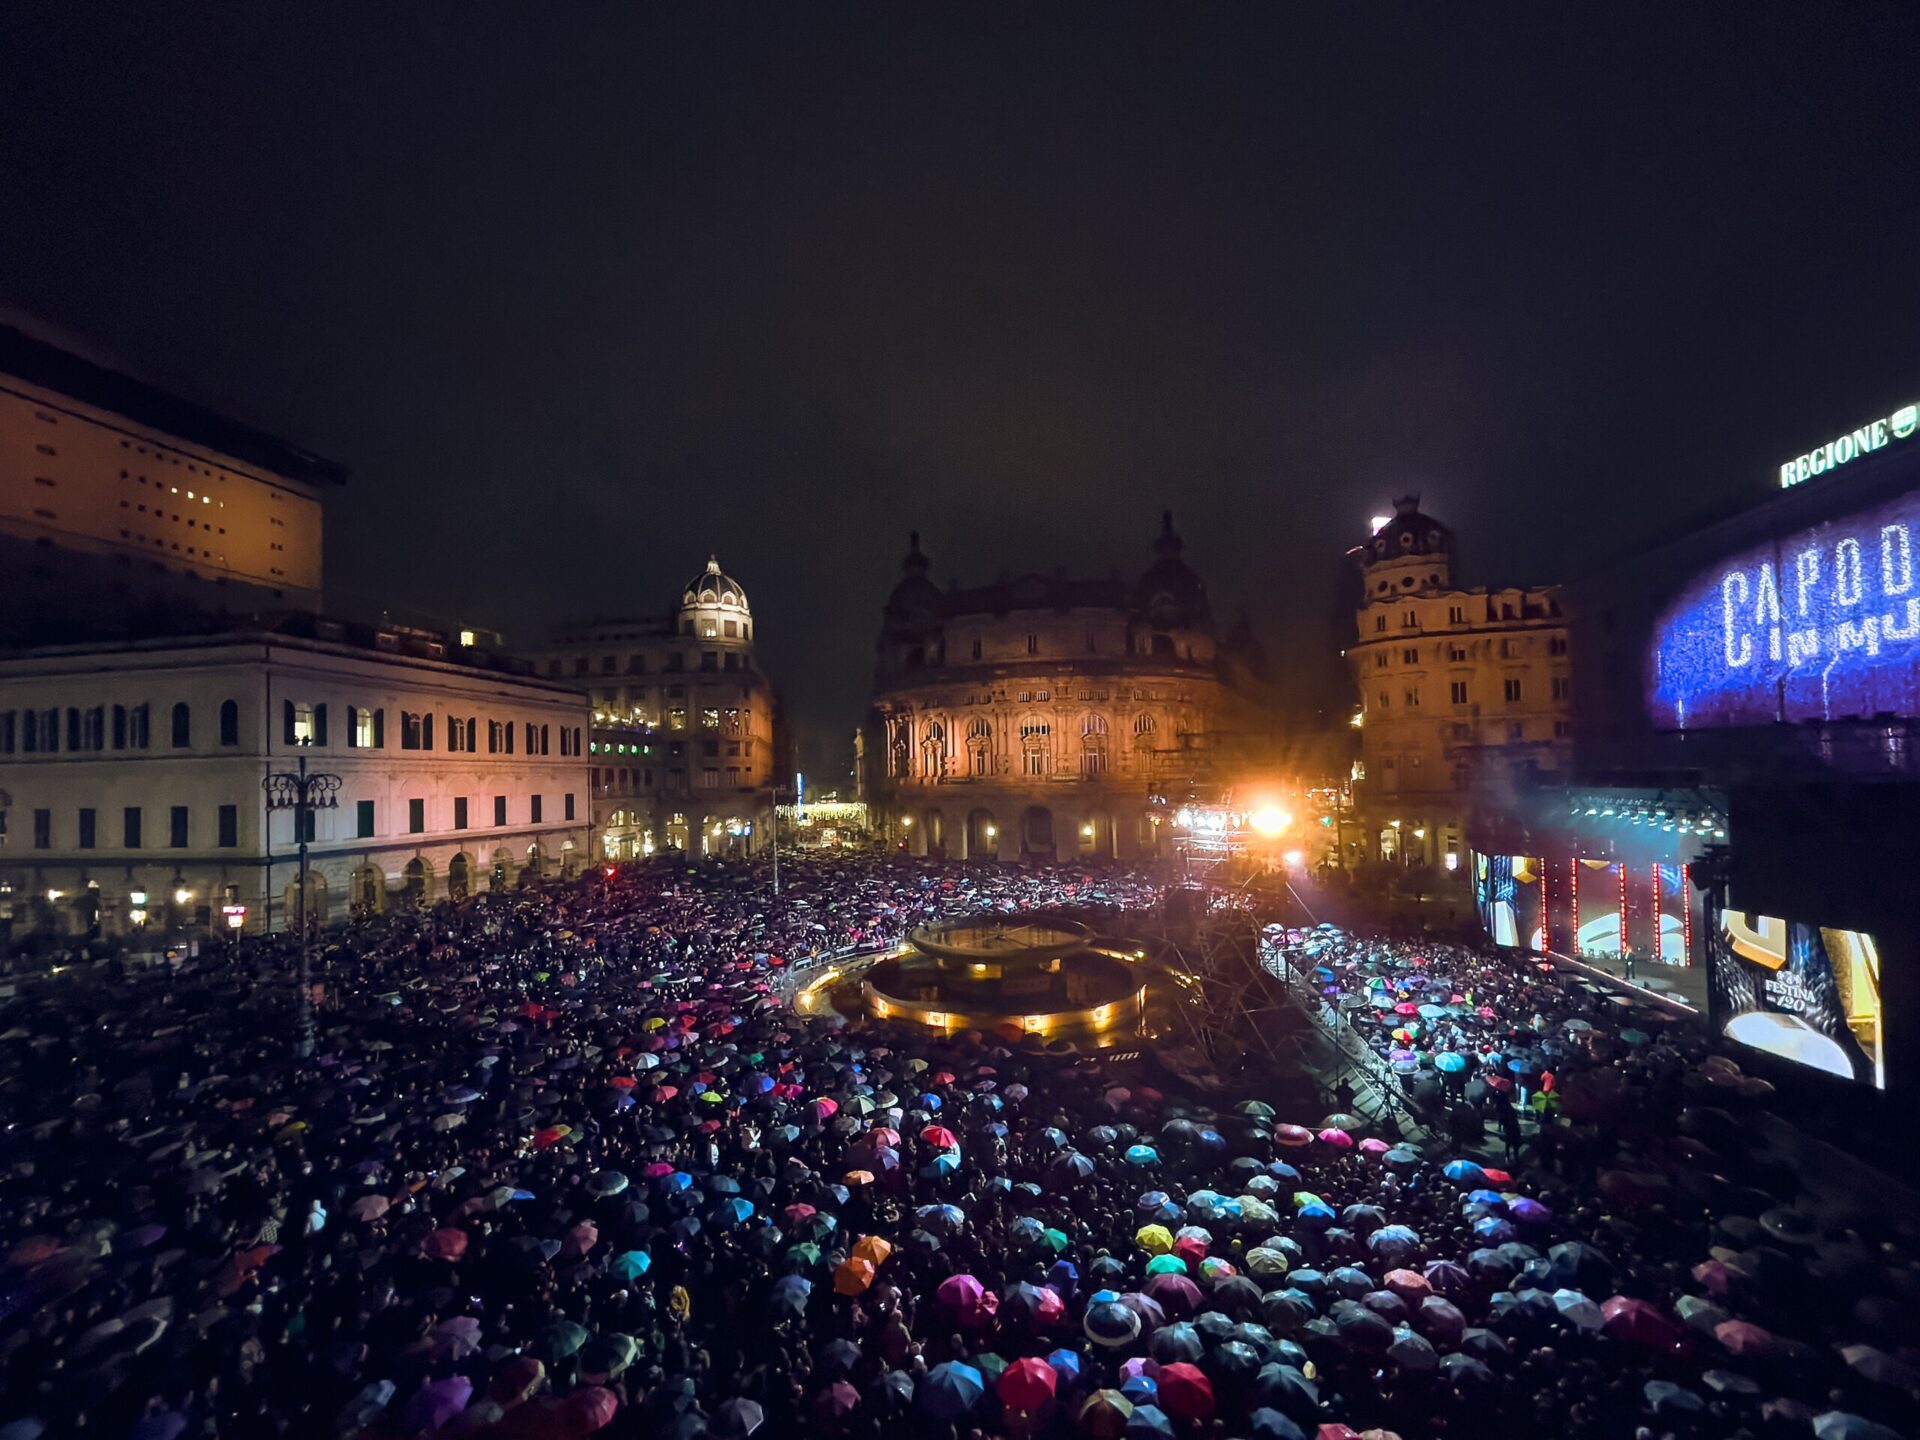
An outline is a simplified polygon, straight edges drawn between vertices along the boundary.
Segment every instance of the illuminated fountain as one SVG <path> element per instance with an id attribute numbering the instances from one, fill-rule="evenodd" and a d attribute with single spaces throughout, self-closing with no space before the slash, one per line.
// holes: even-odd
<path id="1" fill-rule="evenodd" d="M 978 1029 L 997 1032 L 1092 1040 L 1097 1045 L 1136 1036 L 1144 1008 L 1145 982 L 1136 951 L 1097 937 L 1085 924 L 1054 918 L 983 915 L 918 928 L 910 933 L 906 950 L 867 969 L 861 986 L 865 1009 L 876 1018 L 915 1021 L 943 1030 Z"/>

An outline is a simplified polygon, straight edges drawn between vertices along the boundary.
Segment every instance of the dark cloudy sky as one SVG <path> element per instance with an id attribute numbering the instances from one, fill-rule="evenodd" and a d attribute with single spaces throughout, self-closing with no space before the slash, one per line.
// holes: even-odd
<path id="1" fill-rule="evenodd" d="M 0 9 L 0 299 L 89 336 L 133 368 L 347 463 L 355 479 L 329 516 L 328 581 L 348 606 L 382 599 L 536 638 L 556 618 L 661 607 L 712 548 L 746 585 L 817 774 L 841 758 L 862 705 L 878 611 L 915 526 L 943 583 L 1025 568 L 1144 566 L 1158 511 L 1172 506 L 1221 611 L 1246 603 L 1288 668 L 1321 676 L 1337 646 L 1342 554 L 1393 492 L 1412 489 L 1459 531 L 1469 579 L 1551 579 L 1767 486 L 1777 461 L 1920 392 L 1920 26 L 1897 4 L 1408 6 L 552 5 L 120 5 L 18 0 Z"/>

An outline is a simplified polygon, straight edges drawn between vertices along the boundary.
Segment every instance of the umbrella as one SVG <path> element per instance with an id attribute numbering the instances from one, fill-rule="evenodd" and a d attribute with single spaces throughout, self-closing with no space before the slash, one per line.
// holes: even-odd
<path id="1" fill-rule="evenodd" d="M 580 1350 L 589 1337 L 589 1332 L 583 1327 L 569 1320 L 561 1319 L 555 1321 L 544 1329 L 536 1343 L 540 1354 L 548 1363 L 557 1363 Z"/>
<path id="2" fill-rule="evenodd" d="M 614 1257 L 609 1266 L 609 1273 L 623 1282 L 630 1283 L 647 1273 L 652 1263 L 649 1253 L 639 1250 L 629 1250 Z"/>
<path id="3" fill-rule="evenodd" d="M 618 1195 L 628 1188 L 629 1181 L 626 1175 L 618 1171 L 595 1171 L 587 1180 L 586 1187 L 589 1193 L 599 1197 Z"/>
<path id="4" fill-rule="evenodd" d="M 1168 1414 L 1154 1404 L 1137 1404 L 1132 1414 L 1127 1420 L 1123 1435 L 1129 1440 L 1170 1440 L 1174 1432 L 1172 1421 Z"/>
<path id="5" fill-rule="evenodd" d="M 405 1421 L 416 1430 L 430 1430 L 442 1427 L 464 1410 L 472 1394 L 472 1383 L 465 1376 L 457 1376 L 425 1382 L 407 1403 L 404 1412 Z"/>
<path id="6" fill-rule="evenodd" d="M 952 1421 L 970 1412 L 983 1395 L 985 1388 L 981 1370 L 958 1361 L 948 1361 L 933 1367 L 918 1387 L 916 1399 L 920 1407 L 937 1419 Z"/>
<path id="7" fill-rule="evenodd" d="M 995 1387 L 1002 1402 L 1011 1409 L 1019 1411 L 1035 1411 L 1054 1397 L 1059 1378 L 1052 1366 L 1044 1359 L 1029 1357 L 1014 1361 L 1001 1373 Z"/>
<path id="8" fill-rule="evenodd" d="M 1111 1389 L 1102 1389 L 1094 1392 L 1082 1403 L 1078 1416 L 1079 1427 L 1096 1440 L 1116 1440 L 1123 1435 L 1128 1421 L 1135 1409 L 1134 1404 L 1118 1391 Z"/>
<path id="9" fill-rule="evenodd" d="M 812 1282 L 804 1277 L 789 1275 L 775 1281 L 768 1294 L 768 1308 L 775 1316 L 798 1318 L 803 1314 L 812 1290 Z"/>
<path id="10" fill-rule="evenodd" d="M 1162 1365 L 1156 1379 L 1159 1389 L 1161 1406 L 1170 1416 L 1196 1424 L 1211 1420 L 1215 1409 L 1215 1398 L 1212 1383 L 1194 1364 L 1183 1362 Z"/>
<path id="11" fill-rule="evenodd" d="M 460 1259 L 468 1249 L 469 1237 L 466 1231 L 456 1228 L 446 1228 L 432 1231 L 423 1243 L 423 1251 L 432 1258 L 451 1262 Z"/>
<path id="12" fill-rule="evenodd" d="M 1094 1343 L 1109 1347 L 1123 1346 L 1131 1342 L 1140 1333 L 1141 1321 L 1139 1314 L 1122 1302 L 1118 1293 L 1110 1290 L 1100 1290 L 1093 1295 L 1083 1316 L 1083 1331 Z"/>
<path id="13" fill-rule="evenodd" d="M 1616 1339 L 1656 1350 L 1668 1350 L 1678 1346 L 1684 1335 L 1677 1324 L 1647 1300 L 1614 1295 L 1600 1305 L 1605 1332 Z"/>
<path id="14" fill-rule="evenodd" d="M 757 1402 L 735 1396 L 721 1403 L 714 1412 L 710 1427 L 714 1434 L 733 1437 L 745 1437 L 754 1434 L 764 1422 L 764 1410 Z"/>
<path id="15" fill-rule="evenodd" d="M 1149 1342 L 1149 1350 L 1154 1360 L 1164 1364 L 1179 1362 L 1197 1363 L 1205 1353 L 1206 1347 L 1201 1335 L 1192 1324 L 1181 1320 L 1156 1331 Z"/>

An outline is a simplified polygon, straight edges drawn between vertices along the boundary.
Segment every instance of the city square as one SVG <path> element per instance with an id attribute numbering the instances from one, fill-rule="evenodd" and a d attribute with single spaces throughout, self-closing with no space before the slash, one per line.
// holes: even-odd
<path id="1" fill-rule="evenodd" d="M 428 13 L 139 14 L 29 6 L 0 20 L 0 238 L 0 1211 L 0 1437 L 914 1437 L 918 1440 L 1886 1439 L 1920 1433 L 1920 1005 L 1912 982 L 1920 355 L 1901 273 L 1920 215 L 1905 192 L 1855 222 L 1786 202 L 1911 164 L 1920 126 L 1893 12 L 1434 16 L 997 9 Z M 1887 297 L 1843 347 L 1764 347 L 1864 293 Z"/>

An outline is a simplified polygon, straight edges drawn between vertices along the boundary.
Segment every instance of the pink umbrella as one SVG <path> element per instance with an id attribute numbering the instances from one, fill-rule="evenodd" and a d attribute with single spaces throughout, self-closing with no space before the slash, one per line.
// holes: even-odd
<path id="1" fill-rule="evenodd" d="M 562 1253 L 583 1257 L 597 1242 L 600 1236 L 597 1227 L 591 1220 L 579 1222 L 568 1230 Z"/>
<path id="2" fill-rule="evenodd" d="M 561 1403 L 560 1408 L 570 1433 L 578 1435 L 588 1434 L 603 1428 L 610 1423 L 618 1409 L 618 1399 L 612 1391 L 602 1386 L 594 1386 L 572 1392 Z"/>
<path id="3" fill-rule="evenodd" d="M 1338 1149 L 1351 1149 L 1354 1144 L 1353 1138 L 1346 1131 L 1335 1128 L 1328 1128 L 1319 1132 L 1317 1138 L 1322 1142 Z"/>

